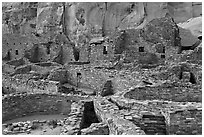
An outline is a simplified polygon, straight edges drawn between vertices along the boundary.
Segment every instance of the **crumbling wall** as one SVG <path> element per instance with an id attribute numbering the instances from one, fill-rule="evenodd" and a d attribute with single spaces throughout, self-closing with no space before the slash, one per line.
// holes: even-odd
<path id="1" fill-rule="evenodd" d="M 91 88 L 97 90 L 95 91 L 99 91 L 102 87 L 105 82 L 109 77 L 109 75 L 110 75 L 108 71 L 93 69 L 95 68 L 90 68 L 77 65 L 70 65 L 66 67 L 67 71 L 68 71 L 71 84 L 75 85 L 76 86 L 78 85 L 80 87 Z M 77 79 L 77 72 L 79 75 L 79 72 L 81 76 L 80 80 L 78 79 Z"/>
<path id="2" fill-rule="evenodd" d="M 160 86 L 162 87 L 143 87 L 134 89 L 124 95 L 124 97 L 139 100 L 152 100 L 156 99 L 163 100 L 168 100 L 180 102 L 186 101 L 191 102 L 201 102 L 202 100 L 201 93 L 202 95 L 201 90 L 199 87 L 195 86 L 191 86 L 187 87 L 187 85 L 183 85 L 181 89 L 181 85 L 178 87 L 174 85 L 170 87 L 166 86 L 168 87 Z"/>
<path id="3" fill-rule="evenodd" d="M 91 126 L 87 128 L 81 130 L 81 135 L 109 135 L 109 129 L 107 125 L 108 124 L 102 123 L 94 123 L 92 124 L 91 125 Z"/>
<path id="4" fill-rule="evenodd" d="M 79 62 L 87 62 L 91 60 L 89 59 L 90 57 L 89 53 L 90 54 L 90 52 L 89 52 L 90 48 L 86 45 L 83 45 L 83 47 L 81 47 L 79 51 L 80 51 L 79 56 Z"/>
<path id="5" fill-rule="evenodd" d="M 119 110 L 117 106 L 111 103 L 107 100 L 101 97 L 97 97 L 94 101 L 95 111 L 98 117 L 109 126 L 110 135 L 143 135 L 145 134 L 143 130 L 142 130 L 137 126 L 135 125 L 131 122 L 123 118 L 123 115 L 117 110 Z"/>
<path id="6" fill-rule="evenodd" d="M 71 111 L 69 115 L 70 116 L 65 119 L 62 129 L 61 134 L 62 135 L 80 135 L 81 133 L 81 122 L 83 117 L 84 107 L 84 103 L 80 102 L 82 101 L 77 101 L 75 100 L 71 105 Z"/>
<path id="7" fill-rule="evenodd" d="M 153 134 L 153 132 L 168 134 L 182 134 L 189 135 L 198 134 L 202 134 L 202 120 L 201 115 L 202 111 L 202 103 L 188 102 L 178 102 L 159 100 L 150 100 L 140 101 L 132 99 L 129 99 L 117 96 L 113 96 L 108 100 L 110 101 L 118 106 L 120 111 L 125 117 L 125 119 L 132 121 L 132 122 L 138 126 L 139 126 L 148 134 L 147 130 L 151 130 L 150 131 L 149 133 Z M 150 127 L 153 125 L 154 129 Z M 164 130 L 160 130 L 162 129 L 166 129 L 166 131 Z"/>
<path id="8" fill-rule="evenodd" d="M 177 54 L 179 47 L 181 46 L 179 34 L 179 29 L 175 22 L 173 20 L 168 14 L 167 16 L 160 18 L 152 19 L 144 28 L 140 29 L 131 29 L 123 30 L 119 32 L 116 32 L 114 40 L 116 52 L 125 54 L 125 61 L 123 62 L 134 62 L 137 64 L 150 65 L 154 64 L 165 63 L 163 62 L 176 54 Z M 120 52 L 118 52 L 119 50 L 120 48 Z"/>
<path id="9" fill-rule="evenodd" d="M 197 64 L 202 64 L 202 44 L 201 44 L 197 47 L 192 51 L 193 50 L 189 51 L 185 51 L 180 57 L 180 61 L 186 61 L 190 63 Z"/>
<path id="10" fill-rule="evenodd" d="M 47 45 L 41 44 L 39 44 L 38 47 L 38 62 L 45 62 L 49 60 L 50 58 L 50 53 L 48 53 L 48 50 Z"/>
<path id="11" fill-rule="evenodd" d="M 16 72 L 15 71 L 15 69 L 16 67 L 5 63 L 5 64 L 2 65 L 2 72 L 4 73 L 8 73 L 8 74 Z"/>
<path id="12" fill-rule="evenodd" d="M 73 52 L 73 48 L 72 47 L 68 45 L 64 45 L 62 51 L 63 49 L 63 54 L 62 52 L 63 56 L 63 64 L 69 63 L 70 62 L 74 62 L 75 61 Z"/>
<path id="13" fill-rule="evenodd" d="M 64 96 L 60 95 L 44 94 L 13 94 L 5 96 L 2 101 L 3 105 L 2 110 L 3 108 L 2 114 L 3 122 L 16 118 L 22 117 L 25 116 L 40 114 L 59 114 L 61 113 L 66 115 L 70 113 L 71 105 L 71 100 L 76 100 L 76 98 L 72 97 Z"/>
<path id="14" fill-rule="evenodd" d="M 114 46 L 111 44 L 107 43 L 104 43 L 100 44 L 93 44 L 91 45 L 90 60 L 91 63 L 100 65 L 100 63 L 103 63 L 107 61 L 111 61 L 114 57 Z"/>
<path id="15" fill-rule="evenodd" d="M 49 75 L 48 75 L 47 79 L 53 81 L 57 81 L 63 84 L 63 83 L 67 83 L 68 81 L 67 75 L 68 77 L 67 72 L 65 69 L 56 68 L 58 69 L 55 69 L 51 70 Z"/>
<path id="16" fill-rule="evenodd" d="M 30 75 L 26 74 L 18 74 L 20 75 L 15 75 L 15 77 L 6 76 L 4 75 L 2 80 L 4 91 L 7 95 L 7 93 L 22 92 L 37 92 L 50 93 L 54 93 L 58 92 L 59 84 L 59 82 L 53 81 L 42 80 L 38 77 L 36 81 L 31 73 Z"/>
<path id="17" fill-rule="evenodd" d="M 8 56 L 9 60 L 13 60 L 23 58 L 25 54 L 25 50 L 28 45 L 28 40 L 26 40 L 26 37 L 18 36 L 20 35 L 10 34 L 4 34 L 2 38 L 3 39 L 2 48 L 2 54 L 3 56 L 1 57 L 6 58 L 4 57 Z"/>
<path id="18" fill-rule="evenodd" d="M 170 114 L 170 134 L 177 135 L 201 135 L 202 133 L 202 110 L 180 110 L 182 111 L 178 111 L 171 113 Z"/>

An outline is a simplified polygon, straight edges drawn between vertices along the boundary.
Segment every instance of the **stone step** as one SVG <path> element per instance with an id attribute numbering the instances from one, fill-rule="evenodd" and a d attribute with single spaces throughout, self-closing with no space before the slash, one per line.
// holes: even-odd
<path id="1" fill-rule="evenodd" d="M 165 129 L 161 129 L 153 127 L 147 127 L 143 130 L 150 131 L 154 130 L 156 132 L 165 132 L 167 130 Z"/>
<path id="2" fill-rule="evenodd" d="M 166 133 L 165 132 L 161 132 L 157 133 L 159 132 L 150 131 L 148 132 L 144 132 L 148 135 L 166 135 Z"/>
<path id="3" fill-rule="evenodd" d="M 166 130 L 166 126 L 164 125 L 152 125 L 147 124 L 143 125 L 145 127 L 143 128 L 154 127 L 158 129 L 162 129 Z"/>
<path id="4" fill-rule="evenodd" d="M 150 120 L 152 121 L 143 121 L 144 124 L 165 124 L 165 122 L 163 121 L 156 121 Z"/>

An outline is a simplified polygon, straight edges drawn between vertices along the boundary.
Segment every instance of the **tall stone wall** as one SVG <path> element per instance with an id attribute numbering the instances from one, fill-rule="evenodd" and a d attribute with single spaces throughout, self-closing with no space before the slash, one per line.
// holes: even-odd
<path id="1" fill-rule="evenodd" d="M 108 71 L 106 72 L 103 70 L 99 70 L 92 68 L 87 68 L 77 65 L 70 65 L 66 67 L 66 68 L 68 72 L 69 78 L 70 76 L 69 82 L 74 85 L 77 85 L 79 82 L 78 87 L 90 88 L 94 89 L 98 91 L 102 88 L 103 85 L 109 77 L 109 75 L 110 75 Z M 77 77 L 77 73 L 81 75 L 81 77 L 79 81 L 77 82 Z"/>

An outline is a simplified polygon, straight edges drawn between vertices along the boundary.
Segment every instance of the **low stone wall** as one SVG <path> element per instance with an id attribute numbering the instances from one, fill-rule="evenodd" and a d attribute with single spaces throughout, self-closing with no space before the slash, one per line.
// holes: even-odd
<path id="1" fill-rule="evenodd" d="M 79 73 L 81 74 L 81 78 L 78 84 L 79 87 L 86 87 L 99 91 L 102 87 L 103 85 L 109 77 L 110 73 L 109 75 L 110 72 L 103 70 L 97 70 L 97 69 L 85 66 L 73 65 L 71 65 L 66 67 L 67 71 L 68 69 L 69 74 L 68 74 L 70 79 L 69 82 L 70 83 L 76 86 L 77 86 L 77 73 Z"/>
<path id="2" fill-rule="evenodd" d="M 128 120 L 124 119 L 124 115 L 119 112 L 119 108 L 115 105 L 111 103 L 107 100 L 106 99 L 101 97 L 98 97 L 94 99 L 94 105 L 96 114 L 101 121 L 102 121 L 108 125 L 109 127 L 110 134 L 115 135 L 143 135 L 145 134 L 143 130 L 139 129 L 141 128 L 135 125 L 131 122 Z"/>
<path id="3" fill-rule="evenodd" d="M 200 101 L 199 103 L 195 102 L 174 102 L 170 101 L 152 100 L 143 100 L 145 101 L 139 100 L 129 99 L 117 96 L 112 96 L 109 100 L 115 104 L 120 108 L 120 113 L 121 113 L 126 117 L 124 118 L 131 121 L 135 124 L 141 127 L 146 133 L 144 126 L 146 122 L 146 124 L 150 124 L 152 125 L 158 123 L 158 125 L 154 126 L 154 128 L 160 126 L 164 125 L 163 129 L 165 126 L 163 122 L 161 120 L 165 121 L 166 127 L 166 134 L 192 135 L 194 134 L 198 135 L 202 134 L 202 104 Z M 143 116 L 148 117 L 148 120 L 147 123 Z M 161 129 L 161 127 L 158 128 Z M 162 117 L 163 114 L 163 119 Z"/>
<path id="4" fill-rule="evenodd" d="M 69 115 L 65 120 L 61 131 L 61 135 L 77 135 L 81 134 L 81 122 L 83 117 L 84 105 L 82 102 L 76 101 L 71 104 L 71 111 Z"/>
<path id="5" fill-rule="evenodd" d="M 193 110 L 188 110 L 178 111 L 171 113 L 170 114 L 170 134 L 177 135 L 202 135 L 202 110 L 198 110 L 197 109 Z"/>
<path id="6" fill-rule="evenodd" d="M 4 63 L 3 65 L 2 63 L 2 72 L 4 73 L 8 73 L 8 74 L 16 72 L 15 71 L 16 66 L 15 68 L 15 66 Z"/>
<path id="7" fill-rule="evenodd" d="M 192 85 L 180 87 L 179 86 L 177 87 L 172 85 L 171 87 L 167 87 L 163 86 L 159 87 L 141 87 L 131 90 L 124 95 L 124 97 L 137 100 L 153 100 L 155 99 L 160 100 L 164 100 L 182 102 L 201 102 L 202 100 L 202 90 L 197 86 Z"/>
<path id="8" fill-rule="evenodd" d="M 34 93 L 38 91 L 49 93 L 58 92 L 59 84 L 60 83 L 55 81 L 41 80 L 36 80 L 32 79 L 35 77 L 31 74 L 21 74 L 17 77 L 11 77 L 6 75 L 2 76 L 2 83 L 4 91 L 4 94 L 7 94 L 17 92 L 32 92 Z"/>
<path id="9" fill-rule="evenodd" d="M 87 128 L 81 130 L 81 135 L 109 135 L 109 129 L 107 124 L 103 123 L 95 123 L 91 124 L 91 126 Z"/>
<path id="10" fill-rule="evenodd" d="M 61 114 L 68 115 L 70 112 L 72 101 L 78 102 L 80 98 L 81 97 L 74 96 L 70 96 L 62 94 L 42 94 L 39 93 L 35 94 L 11 94 L 3 96 L 2 103 L 2 120 L 3 122 L 9 120 L 25 116 L 40 114 Z"/>

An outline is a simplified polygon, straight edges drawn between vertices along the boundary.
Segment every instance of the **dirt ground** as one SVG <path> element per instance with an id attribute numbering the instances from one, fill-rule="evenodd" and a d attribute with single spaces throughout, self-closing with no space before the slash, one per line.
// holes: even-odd
<path id="1" fill-rule="evenodd" d="M 23 122 L 27 121 L 40 120 L 38 121 L 43 120 L 58 120 L 62 119 L 66 117 L 65 115 L 36 115 L 32 116 L 28 116 L 20 118 L 18 118 L 4 122 L 7 124 L 12 123 Z M 62 126 L 58 126 L 54 128 L 49 126 L 46 123 L 41 125 L 37 128 L 38 129 L 32 130 L 31 131 L 29 134 L 34 135 L 60 135 L 61 127 Z M 25 135 L 28 133 L 20 133 L 17 135 Z"/>

